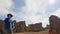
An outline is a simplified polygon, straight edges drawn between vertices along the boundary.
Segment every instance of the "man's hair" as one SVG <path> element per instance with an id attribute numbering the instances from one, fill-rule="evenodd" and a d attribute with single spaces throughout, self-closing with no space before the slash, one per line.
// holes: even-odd
<path id="1" fill-rule="evenodd" d="M 7 14 L 8 18 L 9 16 L 13 17 L 13 15 L 11 14 Z"/>

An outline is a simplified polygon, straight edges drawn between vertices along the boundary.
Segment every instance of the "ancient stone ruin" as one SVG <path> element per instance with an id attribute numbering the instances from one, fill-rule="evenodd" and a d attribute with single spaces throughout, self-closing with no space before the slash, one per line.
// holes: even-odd
<path id="1" fill-rule="evenodd" d="M 4 26 L 5 22 L 2 20 L 0 20 L 0 33 L 5 32 Z"/>
<path id="2" fill-rule="evenodd" d="M 13 23 L 13 32 L 15 33 L 26 32 L 38 32 L 43 30 L 42 23 L 31 24 L 28 26 L 26 26 L 25 21 L 16 22 L 16 20 L 14 20 Z M 2 20 L 0 20 L 0 32 L 3 31 L 5 31 L 4 26 L 5 26 L 4 23 L 6 23 Z"/>
<path id="3" fill-rule="evenodd" d="M 13 21 L 14 23 L 13 27 L 13 31 L 14 33 L 25 32 L 38 32 L 43 30 L 42 23 L 31 24 L 28 26 L 26 26 L 25 21 L 21 21 L 19 22 Z"/>
<path id="4" fill-rule="evenodd" d="M 49 17 L 49 18 L 50 27 L 49 34 L 60 34 L 60 18 L 56 17 L 58 16 L 53 15 Z"/>
<path id="5" fill-rule="evenodd" d="M 29 32 L 38 32 L 43 30 L 42 23 L 38 23 L 34 24 L 31 24 L 28 26 L 29 30 Z"/>
<path id="6" fill-rule="evenodd" d="M 14 25 L 13 28 L 14 26 L 13 31 L 14 33 L 25 32 L 25 30 L 26 26 L 25 21 L 22 21 L 18 22 L 14 21 Z"/>
<path id="7" fill-rule="evenodd" d="M 50 25 L 47 24 L 45 28 L 45 30 L 48 29 L 49 30 L 50 29 Z"/>

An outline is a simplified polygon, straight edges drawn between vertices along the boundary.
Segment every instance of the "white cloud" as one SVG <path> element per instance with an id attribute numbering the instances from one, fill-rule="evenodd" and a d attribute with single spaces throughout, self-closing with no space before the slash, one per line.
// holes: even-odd
<path id="1" fill-rule="evenodd" d="M 33 24 L 36 23 L 40 22 L 41 21 L 38 16 L 33 15 L 29 15 L 29 16 L 23 18 L 26 20 L 31 20 Z"/>
<path id="2" fill-rule="evenodd" d="M 56 0 L 49 0 L 49 5 L 54 5 L 52 4 L 56 3 Z"/>
<path id="3" fill-rule="evenodd" d="M 3 8 L 9 7 L 13 4 L 12 1 L 13 0 L 0 0 L 0 8 L 5 7 Z"/>
<path id="4" fill-rule="evenodd" d="M 25 0 L 25 4 L 27 5 L 23 7 L 22 10 L 19 12 L 18 13 L 13 13 L 12 11 L 10 11 L 7 8 L 10 8 L 13 4 L 12 0 L 0 0 L 0 16 L 1 14 L 3 15 L 8 13 L 11 13 L 15 15 L 15 18 L 14 19 L 18 20 L 19 22 L 20 20 L 25 20 L 25 21 L 31 20 L 34 25 L 34 23 L 37 23 L 42 21 L 43 22 L 44 21 L 44 25 L 43 26 L 45 26 L 46 23 L 47 23 L 47 19 L 48 17 L 46 17 L 47 15 L 46 15 L 46 10 L 47 10 L 48 0 Z M 39 14 L 39 16 L 36 15 L 37 12 L 41 13 Z M 46 18 L 45 17 L 46 17 Z M 46 19 L 46 20 L 45 20 Z"/>
<path id="5" fill-rule="evenodd" d="M 25 9 L 31 12 L 36 13 L 38 11 L 41 13 L 45 13 L 46 8 L 47 4 L 48 1 L 46 0 L 26 0 L 26 4 Z"/>
<path id="6" fill-rule="evenodd" d="M 52 15 L 55 15 L 60 17 L 60 7 L 59 9 L 55 9 L 57 10 L 53 12 Z"/>
<path id="7" fill-rule="evenodd" d="M 12 5 L 13 5 L 12 0 L 0 0 L 0 15 L 4 15 L 9 13 L 13 13 L 7 9 L 10 9 Z"/>
<path id="8" fill-rule="evenodd" d="M 27 5 L 22 8 L 21 12 L 19 12 L 20 17 L 23 17 L 24 20 L 26 20 L 26 21 L 31 20 L 34 25 L 34 23 L 39 23 L 39 22 L 44 21 L 45 22 L 44 24 L 46 25 L 45 23 L 48 21 L 44 20 L 44 18 L 46 16 L 46 11 L 48 6 L 48 0 L 25 0 L 25 4 Z M 39 12 L 40 13 L 39 16 L 36 15 L 36 13 L 38 13 Z M 21 12 L 24 12 L 22 14 L 20 14 Z M 25 14 L 24 14 L 25 13 Z"/>

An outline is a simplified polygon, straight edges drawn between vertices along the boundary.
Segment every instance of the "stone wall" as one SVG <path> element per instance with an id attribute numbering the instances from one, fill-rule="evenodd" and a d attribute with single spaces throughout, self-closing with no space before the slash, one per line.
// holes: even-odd
<path id="1" fill-rule="evenodd" d="M 5 22 L 2 20 L 0 20 L 0 33 L 3 32 L 5 32 L 4 26 Z"/>
<path id="2" fill-rule="evenodd" d="M 0 31 L 2 28 L 2 20 L 0 20 Z"/>
<path id="3" fill-rule="evenodd" d="M 30 24 L 27 26 L 26 27 L 25 21 L 16 22 L 16 20 L 14 20 L 13 23 L 13 32 L 15 33 L 26 32 L 38 32 L 43 30 L 42 23 Z M 1 25 L 2 25 L 3 20 L 0 20 L 0 28 L 2 29 Z M 4 23 L 3 22 L 3 24 L 4 24 Z M 4 29 L 4 26 L 3 27 Z"/>
<path id="4" fill-rule="evenodd" d="M 50 25 L 46 25 L 45 29 L 50 29 Z"/>
<path id="5" fill-rule="evenodd" d="M 49 30 L 50 33 L 48 34 L 60 34 L 60 18 L 59 18 L 56 16 L 52 15 L 52 17 L 51 15 L 49 19 L 50 25 L 50 32 Z"/>
<path id="6" fill-rule="evenodd" d="M 37 32 L 42 31 L 43 27 L 42 28 L 42 23 L 38 23 L 34 24 L 31 24 L 28 26 L 29 30 L 29 32 Z"/>
<path id="7" fill-rule="evenodd" d="M 13 31 L 18 33 L 19 32 L 25 32 L 25 30 L 26 26 L 25 21 L 21 21 L 19 22 L 15 23 L 17 22 L 14 23 L 14 27 Z"/>

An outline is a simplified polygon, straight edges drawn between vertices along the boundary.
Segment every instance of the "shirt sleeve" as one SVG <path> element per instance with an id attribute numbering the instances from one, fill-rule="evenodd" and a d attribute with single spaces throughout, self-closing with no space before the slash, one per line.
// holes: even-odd
<path id="1" fill-rule="evenodd" d="M 4 21 L 5 21 L 5 23 L 9 22 L 9 19 L 6 18 Z"/>

